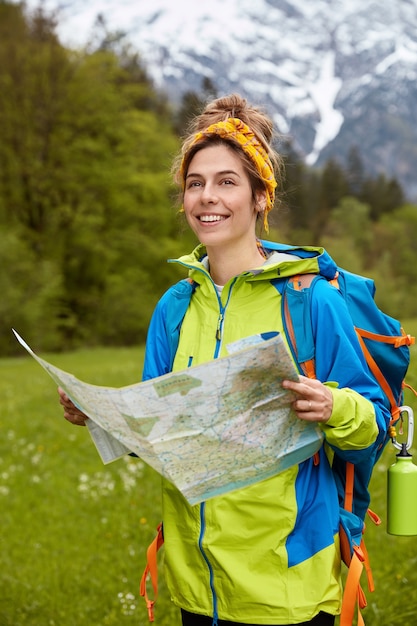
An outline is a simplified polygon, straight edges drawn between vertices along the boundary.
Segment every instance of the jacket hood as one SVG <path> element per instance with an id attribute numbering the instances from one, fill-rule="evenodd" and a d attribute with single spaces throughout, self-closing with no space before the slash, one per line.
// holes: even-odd
<path id="1" fill-rule="evenodd" d="M 260 277 L 270 280 L 274 278 L 285 278 L 293 275 L 310 273 L 320 274 L 330 280 L 334 278 L 337 273 L 337 266 L 335 262 L 323 247 L 303 246 L 294 246 L 262 240 L 260 242 L 267 255 L 266 263 L 245 273 L 247 276 Z M 205 246 L 200 243 L 190 254 L 184 255 L 176 259 L 170 259 L 169 262 L 175 262 L 189 268 L 191 274 L 195 274 L 194 270 L 202 271 L 208 275 L 208 260 Z"/>

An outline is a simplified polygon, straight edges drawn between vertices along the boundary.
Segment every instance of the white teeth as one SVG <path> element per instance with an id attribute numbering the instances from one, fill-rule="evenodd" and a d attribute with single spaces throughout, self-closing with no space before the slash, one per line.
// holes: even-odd
<path id="1" fill-rule="evenodd" d="M 199 220 L 203 222 L 214 222 L 221 221 L 225 219 L 227 219 L 223 216 L 219 215 L 203 215 L 199 217 Z"/>

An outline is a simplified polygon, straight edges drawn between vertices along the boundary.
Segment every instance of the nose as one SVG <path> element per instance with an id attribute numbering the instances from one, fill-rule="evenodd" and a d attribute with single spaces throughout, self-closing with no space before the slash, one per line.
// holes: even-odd
<path id="1" fill-rule="evenodd" d="M 201 196 L 201 200 L 203 203 L 212 204 L 217 202 L 218 198 L 214 187 L 215 186 L 210 183 L 206 182 L 202 190 Z"/>

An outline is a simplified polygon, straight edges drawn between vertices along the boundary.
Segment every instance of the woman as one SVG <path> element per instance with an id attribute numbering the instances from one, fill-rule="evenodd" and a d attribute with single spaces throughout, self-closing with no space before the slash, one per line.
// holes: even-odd
<path id="1" fill-rule="evenodd" d="M 283 385 L 295 393 L 294 410 L 300 419 L 319 422 L 326 440 L 317 460 L 308 460 L 268 480 L 191 507 L 171 483 L 163 482 L 163 513 L 165 548 L 165 574 L 173 602 L 181 609 L 183 626 L 250 624 L 254 625 L 333 624 L 341 603 L 338 493 L 328 459 L 334 454 L 358 463 L 370 455 L 378 436 L 376 413 L 386 412 L 378 386 L 369 375 L 342 297 L 327 281 L 320 281 L 320 287 L 314 289 L 311 303 L 316 349 L 317 380 L 300 376 L 299 382 L 284 381 Z M 174 167 L 174 178 L 181 188 L 185 218 L 201 243 L 192 253 L 177 260 L 189 271 L 187 310 L 173 340 L 167 333 L 170 305 L 185 295 L 175 285 L 159 300 L 148 333 L 143 379 L 193 366 L 227 354 L 226 345 L 243 337 L 266 332 L 283 332 L 280 294 L 271 281 L 278 276 L 308 273 L 308 261 L 257 238 L 256 227 L 259 219 L 267 229 L 267 216 L 273 205 L 281 161 L 271 147 L 272 123 L 262 111 L 249 105 L 236 94 L 213 101 L 195 121 Z M 61 394 L 67 420 L 81 424 L 85 417 Z M 311 257 L 321 253 L 309 247 Z"/>

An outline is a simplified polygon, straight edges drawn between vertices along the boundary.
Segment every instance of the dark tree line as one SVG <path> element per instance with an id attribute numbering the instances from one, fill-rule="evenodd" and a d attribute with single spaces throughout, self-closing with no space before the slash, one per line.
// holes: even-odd
<path id="1" fill-rule="evenodd" d="M 364 168 L 357 148 L 353 145 L 350 151 L 347 164 L 342 164 L 335 157 L 330 159 L 320 168 L 307 167 L 296 153 L 289 148 L 284 146 L 284 153 L 286 157 L 286 171 L 284 193 L 284 202 L 286 209 L 284 222 L 290 231 L 307 230 L 311 233 L 314 242 L 319 243 L 323 230 L 333 208 L 337 206 L 345 196 L 353 197 L 369 206 L 370 218 L 373 222 L 377 222 L 383 216 L 391 213 L 397 208 L 405 203 L 405 197 L 401 186 L 397 180 L 388 178 L 382 174 L 376 177 L 368 175 Z"/>

